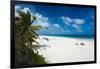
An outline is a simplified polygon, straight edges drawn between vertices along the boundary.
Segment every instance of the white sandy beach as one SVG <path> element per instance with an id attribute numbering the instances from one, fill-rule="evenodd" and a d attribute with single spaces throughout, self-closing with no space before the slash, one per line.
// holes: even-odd
<path id="1" fill-rule="evenodd" d="M 41 45 L 47 45 L 45 48 L 47 49 L 41 48 L 38 50 L 40 52 L 38 53 L 44 56 L 42 57 L 46 57 L 45 58 L 48 64 L 49 63 L 62 63 L 67 62 L 65 63 L 69 62 L 73 62 L 88 61 L 93 61 L 94 59 L 94 39 L 87 39 L 73 38 L 67 37 L 69 38 L 65 37 L 61 37 L 49 36 L 40 36 L 40 39 L 36 41 L 40 42 Z M 47 38 L 49 39 L 48 41 L 45 39 L 43 38 Z M 80 45 L 80 43 L 84 43 L 84 45 Z M 77 46 L 76 44 L 77 42 Z"/>

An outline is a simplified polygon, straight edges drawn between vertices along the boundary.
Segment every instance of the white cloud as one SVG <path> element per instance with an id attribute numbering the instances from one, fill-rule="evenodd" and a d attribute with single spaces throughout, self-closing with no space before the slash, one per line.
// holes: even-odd
<path id="1" fill-rule="evenodd" d="M 79 25 L 75 24 L 72 24 L 72 28 L 73 26 L 78 32 L 82 32 L 82 30 L 81 30 Z"/>
<path id="2" fill-rule="evenodd" d="M 23 7 L 25 8 L 20 11 L 22 11 L 26 13 L 27 13 L 28 10 L 31 14 L 29 7 L 28 9 L 28 7 Z"/>
<path id="3" fill-rule="evenodd" d="M 20 15 L 16 12 L 22 8 L 19 6 L 15 6 L 15 16 L 19 16 Z"/>
<path id="4" fill-rule="evenodd" d="M 25 13 L 27 13 L 28 10 L 32 16 L 33 14 L 28 7 L 24 7 L 23 9 L 16 10 L 19 11 L 19 10 Z"/>
<path id="5" fill-rule="evenodd" d="M 73 27 L 77 29 L 79 29 L 79 26 L 75 24 L 72 24 L 72 28 Z"/>
<path id="6" fill-rule="evenodd" d="M 58 24 L 54 24 L 52 25 L 58 28 L 60 28 L 60 25 Z"/>
<path id="7" fill-rule="evenodd" d="M 37 13 L 35 14 L 36 18 L 36 19 L 33 23 L 33 25 L 39 25 L 45 27 L 49 27 L 50 25 L 48 18 L 41 15 L 42 14 Z"/>
<path id="8" fill-rule="evenodd" d="M 42 18 L 42 15 L 38 13 L 37 13 L 34 15 L 38 18 Z"/>
<path id="9" fill-rule="evenodd" d="M 69 25 L 72 24 L 79 24 L 80 25 L 85 23 L 85 20 L 84 19 L 80 19 L 78 18 L 74 19 L 69 17 L 66 17 L 62 16 L 61 18 L 65 24 Z"/>
<path id="10" fill-rule="evenodd" d="M 15 16 L 17 16 L 18 18 L 19 15 L 15 10 Z"/>
<path id="11" fill-rule="evenodd" d="M 21 6 L 15 6 L 15 11 L 17 12 L 18 11 L 22 11 L 26 13 L 27 13 L 28 10 L 31 14 L 29 7 L 28 9 L 28 7 L 21 8 Z"/>
<path id="12" fill-rule="evenodd" d="M 69 22 L 70 24 L 72 21 L 73 20 L 69 17 L 62 17 L 64 16 L 60 17 L 65 21 Z"/>
<path id="13" fill-rule="evenodd" d="M 18 10 L 22 8 L 19 6 L 15 6 L 15 10 Z"/>
<path id="14" fill-rule="evenodd" d="M 72 24 L 72 19 L 70 17 L 66 17 L 62 16 L 61 18 L 64 22 L 65 24 L 70 25 L 71 22 Z"/>
<path id="15" fill-rule="evenodd" d="M 62 16 L 61 18 L 65 24 L 73 27 L 79 32 L 83 32 L 82 31 L 80 27 L 81 25 L 85 23 L 85 20 L 83 19 L 78 18 L 72 19 L 74 18 L 66 17 Z"/>
<path id="16" fill-rule="evenodd" d="M 85 22 L 85 20 L 83 19 L 73 19 L 73 22 L 76 24 L 84 24 Z"/>
<path id="17" fill-rule="evenodd" d="M 30 11 L 28 7 L 25 7 L 24 10 L 29 11 Z"/>
<path id="18" fill-rule="evenodd" d="M 80 29 L 78 29 L 78 32 L 82 32 L 82 30 Z"/>

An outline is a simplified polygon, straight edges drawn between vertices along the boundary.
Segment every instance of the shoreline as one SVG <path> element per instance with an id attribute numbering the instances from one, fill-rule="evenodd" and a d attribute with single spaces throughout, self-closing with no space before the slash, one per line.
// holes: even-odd
<path id="1" fill-rule="evenodd" d="M 94 39 L 94 35 L 39 35 L 41 37 L 42 36 L 46 37 L 44 36 L 51 37 L 60 37 L 69 38 L 73 38 L 86 39 Z"/>

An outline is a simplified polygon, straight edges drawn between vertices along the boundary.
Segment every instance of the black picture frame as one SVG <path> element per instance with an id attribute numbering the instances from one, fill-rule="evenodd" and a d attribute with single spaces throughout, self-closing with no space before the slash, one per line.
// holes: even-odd
<path id="1" fill-rule="evenodd" d="M 34 4 L 47 5 L 63 6 L 68 6 L 72 7 L 70 6 L 74 7 L 72 6 L 77 7 L 81 7 L 86 8 L 84 7 L 94 8 L 95 10 L 95 29 L 94 42 L 95 46 L 94 44 L 94 55 L 95 53 L 94 57 L 94 61 L 90 61 L 80 62 L 76 62 L 64 63 L 60 63 L 48 64 L 42 65 L 30 66 L 26 67 L 28 66 L 22 68 L 35 67 L 41 67 L 54 66 L 67 65 L 73 65 L 86 64 L 90 64 L 98 62 L 97 61 L 96 53 L 97 55 L 96 50 L 97 52 L 96 47 L 97 47 L 96 40 L 96 6 L 94 5 L 88 5 L 74 4 L 69 4 L 59 3 L 55 3 L 43 2 L 29 1 L 11 1 L 11 7 L 10 5 L 11 9 L 10 7 L 11 11 L 11 12 L 10 16 L 11 14 L 11 19 L 10 20 L 11 22 L 10 27 L 11 25 L 11 30 L 10 35 L 11 33 L 10 38 L 11 36 L 10 40 L 11 38 L 11 44 L 10 42 L 11 46 L 10 49 L 12 50 L 10 51 L 11 55 L 10 57 L 11 57 L 10 61 L 11 60 L 10 66 L 11 68 L 15 68 L 14 61 L 15 63 L 15 49 L 14 45 L 15 47 L 14 43 L 15 45 L 14 32 L 14 22 L 15 22 L 14 18 L 15 12 L 14 14 L 15 10 L 14 7 L 15 9 L 15 3 L 20 3 L 29 4 L 27 3 Z"/>

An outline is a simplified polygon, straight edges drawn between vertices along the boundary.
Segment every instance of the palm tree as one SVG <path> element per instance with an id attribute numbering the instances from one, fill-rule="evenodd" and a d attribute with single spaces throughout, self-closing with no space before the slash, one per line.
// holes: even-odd
<path id="1" fill-rule="evenodd" d="M 29 11 L 27 11 L 27 13 L 20 11 L 18 11 L 19 15 L 19 17 L 15 17 L 16 24 L 17 30 L 19 27 L 19 32 L 18 31 L 15 33 L 19 33 L 20 36 L 23 35 L 25 35 L 27 39 L 26 43 L 27 41 L 29 45 L 30 44 L 30 42 L 32 47 L 32 42 L 34 42 L 39 43 L 34 40 L 38 38 L 38 34 L 34 31 L 37 30 L 38 30 L 42 28 L 41 26 L 31 26 L 31 24 L 35 21 L 36 17 L 31 15 Z M 19 25 L 19 26 L 18 27 L 18 25 Z"/>
<path id="2" fill-rule="evenodd" d="M 15 64 L 16 66 L 25 65 L 31 65 L 35 64 L 46 63 L 43 57 L 39 55 L 34 53 L 34 49 L 35 50 L 39 47 L 39 43 L 35 40 L 40 37 L 39 36 L 35 31 L 40 29 L 43 27 L 39 26 L 32 26 L 32 24 L 36 19 L 36 17 L 31 15 L 29 11 L 26 12 L 28 13 L 26 13 L 22 11 L 18 11 L 19 15 L 20 16 L 16 16 L 15 19 Z M 38 45 L 32 45 L 32 42 L 34 42 Z"/>

